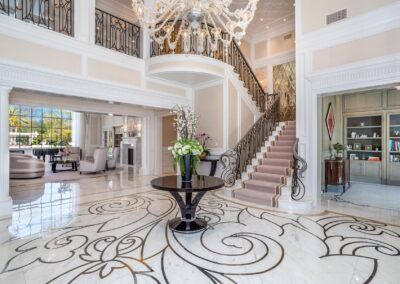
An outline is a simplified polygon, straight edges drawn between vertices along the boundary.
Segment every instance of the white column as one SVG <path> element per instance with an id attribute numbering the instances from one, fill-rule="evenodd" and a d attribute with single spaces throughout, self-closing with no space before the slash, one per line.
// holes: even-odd
<path id="1" fill-rule="evenodd" d="M 141 56 L 143 59 L 147 59 L 150 58 L 151 53 L 150 52 L 151 45 L 150 44 L 151 42 L 148 30 L 149 29 L 141 27 Z"/>
<path id="2" fill-rule="evenodd" d="M 11 91 L 11 87 L 4 87 L 0 86 L 0 217 L 6 217 L 11 215 L 12 211 L 12 201 L 9 195 L 9 176 L 10 178 L 9 169 L 9 147 L 8 143 L 9 137 L 9 119 L 8 115 L 9 109 L 9 95 Z"/>
<path id="3" fill-rule="evenodd" d="M 84 1 L 75 1 L 74 12 L 74 35 L 78 40 L 89 43 L 94 44 L 95 42 L 95 0 L 86 0 Z"/>

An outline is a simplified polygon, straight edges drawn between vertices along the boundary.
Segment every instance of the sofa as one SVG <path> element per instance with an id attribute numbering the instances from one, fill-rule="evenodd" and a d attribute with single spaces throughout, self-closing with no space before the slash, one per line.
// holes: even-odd
<path id="1" fill-rule="evenodd" d="M 93 157 L 93 161 L 89 160 L 84 160 L 80 161 L 80 174 L 85 173 L 94 173 L 102 171 L 105 171 L 106 167 L 107 155 L 108 149 L 106 148 L 96 148 L 94 152 Z"/>
<path id="2" fill-rule="evenodd" d="M 24 179 L 39 178 L 44 176 L 45 172 L 45 166 L 44 161 L 37 159 L 30 155 L 21 154 L 15 153 L 10 153 L 10 179 Z"/>

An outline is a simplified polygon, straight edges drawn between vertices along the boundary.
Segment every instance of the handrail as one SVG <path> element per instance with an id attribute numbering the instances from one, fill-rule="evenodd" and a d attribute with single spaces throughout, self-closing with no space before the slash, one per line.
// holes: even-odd
<path id="1" fill-rule="evenodd" d="M 16 18 L 23 21 L 32 23 L 39 26 L 70 36 L 73 36 L 74 16 L 73 14 L 74 0 L 40 0 L 36 1 L 28 0 L 0 0 L 0 14 L 5 14 Z"/>
<path id="2" fill-rule="evenodd" d="M 278 122 L 279 116 L 280 97 L 278 96 L 269 106 L 268 108 L 236 145 L 236 146 L 222 154 L 220 157 L 220 161 L 223 166 L 222 178 L 224 181 L 226 187 L 232 187 L 237 179 L 240 179 L 241 173 L 245 171 L 247 165 L 250 164 L 252 159 L 256 157 L 257 152 L 261 149 L 262 145 L 271 134 Z"/>
<path id="3" fill-rule="evenodd" d="M 235 41 L 232 41 L 228 48 L 224 48 L 223 44 L 219 42 L 216 51 L 212 51 L 206 38 L 205 44 L 199 46 L 197 43 L 198 42 L 196 37 L 191 37 L 190 42 L 191 40 L 190 50 L 185 52 L 182 43 L 182 39 L 177 41 L 177 45 L 175 49 L 170 49 L 166 39 L 162 45 L 153 40 L 150 47 L 150 56 L 152 57 L 167 54 L 186 54 L 184 53 L 203 55 L 209 57 L 222 61 L 234 67 L 235 72 L 239 74 L 240 79 L 244 82 L 244 86 L 248 89 L 249 94 L 255 102 L 261 113 L 264 113 L 266 109 L 266 94 L 238 45 Z M 177 21 L 176 26 L 170 37 L 175 40 L 178 35 L 180 21 Z M 221 36 L 226 37 L 226 33 Z M 208 28 L 213 28 L 209 26 Z"/>
<path id="4" fill-rule="evenodd" d="M 293 146 L 293 165 L 292 184 L 292 188 L 291 186 L 292 191 L 291 195 L 292 199 L 297 201 L 302 199 L 304 197 L 305 193 L 305 188 L 304 184 L 301 179 L 302 178 L 304 177 L 304 173 L 307 169 L 308 166 L 306 161 L 298 154 L 298 146 L 299 140 L 297 137 L 295 143 Z"/>
<path id="5" fill-rule="evenodd" d="M 136 25 L 111 14 L 97 8 L 95 10 L 95 22 L 96 30 L 95 43 L 106 48 L 114 50 L 131 56 L 140 57 L 140 44 L 141 46 L 140 37 L 140 27 Z"/>

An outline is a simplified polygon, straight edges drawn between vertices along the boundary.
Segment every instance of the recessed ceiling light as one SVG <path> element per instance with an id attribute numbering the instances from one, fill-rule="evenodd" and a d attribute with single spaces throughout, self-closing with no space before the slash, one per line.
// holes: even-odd
<path id="1" fill-rule="evenodd" d="M 285 18 L 282 20 L 285 22 L 288 20 Z"/>
<path id="2" fill-rule="evenodd" d="M 260 18 L 260 21 L 263 22 L 265 20 L 262 18 Z"/>
<path id="3" fill-rule="evenodd" d="M 113 114 L 111 113 L 107 114 L 110 116 L 113 116 Z"/>
<path id="4" fill-rule="evenodd" d="M 266 25 L 266 29 L 269 29 L 271 27 L 267 26 Z"/>

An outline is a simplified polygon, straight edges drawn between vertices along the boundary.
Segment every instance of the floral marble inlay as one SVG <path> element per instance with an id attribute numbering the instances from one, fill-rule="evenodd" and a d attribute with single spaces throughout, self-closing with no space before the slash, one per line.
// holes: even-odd
<path id="1" fill-rule="evenodd" d="M 76 204 L 74 215 L 69 224 L 30 236 L 11 238 L 2 242 L 0 246 L 0 282 L 12 279 L 16 283 L 97 283 L 101 279 L 107 283 L 202 283 L 396 283 L 400 278 L 400 227 L 332 212 L 315 215 L 299 215 L 248 207 L 222 199 L 213 194 L 207 194 L 200 203 L 197 214 L 209 221 L 209 228 L 201 233 L 187 234 L 174 233 L 168 229 L 167 221 L 180 213 L 173 198 L 168 193 L 149 189 L 144 192 Z"/>

